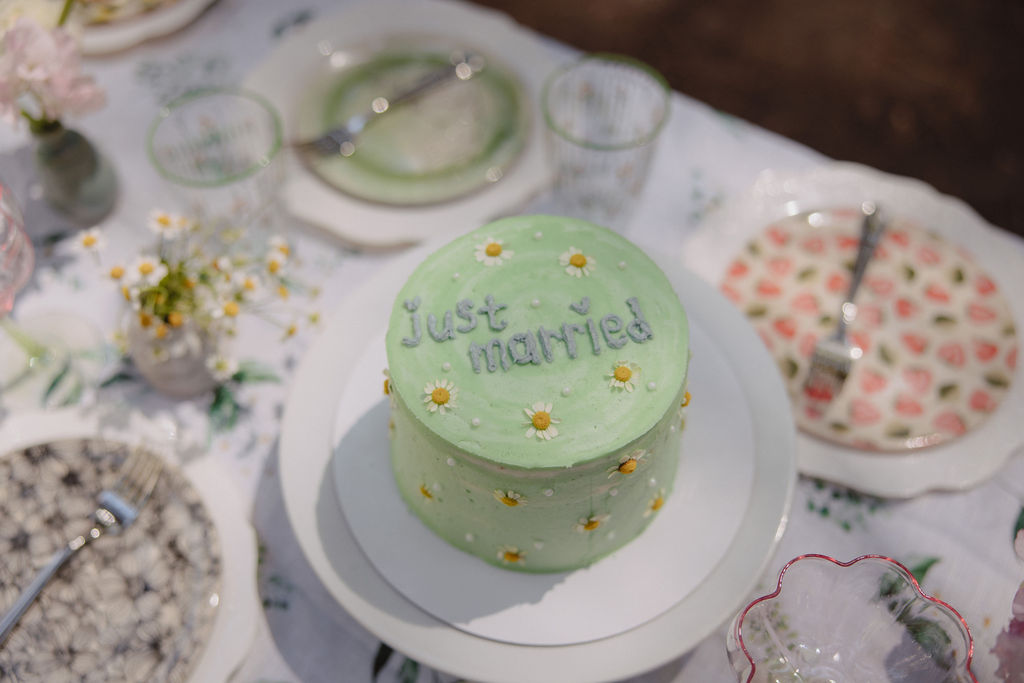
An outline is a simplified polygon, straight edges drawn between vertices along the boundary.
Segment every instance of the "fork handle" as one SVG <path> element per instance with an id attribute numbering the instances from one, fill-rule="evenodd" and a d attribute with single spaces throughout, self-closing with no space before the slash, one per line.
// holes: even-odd
<path id="1" fill-rule="evenodd" d="M 29 586 L 25 588 L 8 611 L 0 621 L 0 644 L 1 646 L 20 619 L 41 592 L 44 587 L 62 566 L 81 548 L 100 535 L 103 530 L 96 527 L 88 535 L 75 538 L 55 553 L 48 562 L 37 574 Z"/>

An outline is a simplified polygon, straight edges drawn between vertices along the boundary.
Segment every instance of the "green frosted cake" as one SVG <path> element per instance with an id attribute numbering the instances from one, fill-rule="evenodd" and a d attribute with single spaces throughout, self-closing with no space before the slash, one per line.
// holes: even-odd
<path id="1" fill-rule="evenodd" d="M 391 399 L 391 461 L 399 491 L 411 510 L 432 530 L 453 545 L 500 567 L 537 572 L 569 570 L 585 566 L 634 539 L 654 517 L 671 491 L 679 459 L 689 353 L 688 321 L 667 276 L 640 250 L 612 231 L 582 221 L 553 216 L 524 216 L 500 220 L 458 238 L 427 257 L 399 291 L 385 340 L 389 370 L 385 388 Z"/>

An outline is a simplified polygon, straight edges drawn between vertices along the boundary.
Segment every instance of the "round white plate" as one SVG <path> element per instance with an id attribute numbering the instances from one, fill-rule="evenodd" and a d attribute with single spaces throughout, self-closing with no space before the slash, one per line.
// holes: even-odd
<path id="1" fill-rule="evenodd" d="M 1024 270 L 1019 267 L 1024 249 L 979 217 L 972 209 L 958 199 L 941 194 L 922 181 L 885 174 L 857 164 L 837 163 L 802 172 L 764 170 L 749 192 L 734 198 L 708 218 L 685 245 L 683 262 L 709 282 L 720 283 L 730 262 L 742 246 L 772 221 L 808 211 L 837 206 L 857 206 L 864 199 L 875 200 L 887 214 L 908 217 L 954 243 L 965 247 L 1006 293 L 1024 292 Z M 799 432 L 797 438 L 797 463 L 802 474 L 824 478 L 870 494 L 888 497 L 911 497 L 934 489 L 964 489 L 979 484 L 999 470 L 1024 439 L 1019 423 L 1024 407 L 1024 370 L 1018 367 L 1010 388 L 997 411 L 976 429 L 948 443 L 903 453 L 874 453 L 837 445 Z M 1007 296 L 1018 330 L 1024 328 L 1024 298 Z"/>
<path id="2" fill-rule="evenodd" d="M 107 23 L 87 26 L 83 31 L 81 43 L 83 55 L 100 55 L 125 49 L 150 39 L 166 35 L 185 27 L 199 16 L 215 0 L 178 0 L 140 15 Z"/>
<path id="3" fill-rule="evenodd" d="M 206 647 L 189 678 L 191 682 L 225 681 L 243 660 L 252 642 L 261 613 L 256 584 L 256 541 L 254 531 L 244 517 L 244 507 L 238 494 L 224 483 L 230 476 L 213 458 L 205 457 L 186 464 L 180 469 L 198 493 L 215 526 L 221 547 L 222 575 L 215 621 Z M 6 453 L 46 441 L 56 441 L 88 437 L 96 437 L 129 443 L 138 443 L 147 435 L 155 437 L 148 443 L 158 443 L 159 427 L 136 414 L 127 416 L 94 408 L 72 408 L 56 411 L 15 413 L 6 416 L 0 424 L 0 441 Z"/>
<path id="4" fill-rule="evenodd" d="M 246 79 L 244 86 L 267 97 L 279 111 L 289 136 L 294 134 L 300 103 L 309 84 L 307 79 L 296 75 L 317 73 L 317 67 L 334 52 L 344 57 L 344 48 L 383 45 L 389 37 L 408 35 L 439 36 L 453 43 L 462 43 L 500 61 L 522 83 L 532 117 L 523 151 L 498 181 L 461 198 L 435 205 L 411 207 L 390 206 L 359 200 L 332 188 L 290 154 L 284 200 L 293 215 L 353 243 L 373 247 L 387 247 L 416 243 L 439 235 L 463 233 L 486 222 L 501 212 L 524 202 L 548 183 L 549 173 L 543 142 L 543 122 L 538 103 L 543 80 L 556 67 L 547 47 L 536 37 L 503 14 L 465 4 L 439 0 L 410 3 L 399 0 L 383 0 L 352 5 L 337 14 L 320 19 L 294 31 Z"/>
<path id="5" fill-rule="evenodd" d="M 403 255 L 346 299 L 304 358 L 294 378 L 285 413 L 280 444 L 281 478 L 286 509 L 303 551 L 326 588 L 345 609 L 377 636 L 421 663 L 467 678 L 494 681 L 592 681 L 621 679 L 658 666 L 682 654 L 731 617 L 754 586 L 784 530 L 795 479 L 794 432 L 784 388 L 768 354 L 743 318 L 722 296 L 690 274 L 675 267 L 668 274 L 696 326 L 707 333 L 701 346 L 714 344 L 729 376 L 724 384 L 735 383 L 749 419 L 748 453 L 715 455 L 753 464 L 752 482 L 744 492 L 717 488 L 731 475 L 718 469 L 712 481 L 685 480 L 676 494 L 682 507 L 704 485 L 739 511 L 739 523 L 722 548 L 690 531 L 690 539 L 703 544 L 689 550 L 715 554 L 713 569 L 696 578 L 690 591 L 659 615 L 631 629 L 597 641 L 541 647 L 500 642 L 461 630 L 419 608 L 386 580 L 362 551 L 342 512 L 335 488 L 332 447 L 335 434 L 347 433 L 345 426 L 336 431 L 339 403 L 368 343 L 384 320 L 403 281 L 432 248 L 424 247 Z M 721 403 L 707 386 L 709 411 Z M 702 514 L 694 514 L 693 524 L 714 524 Z M 696 414 L 691 412 L 687 429 L 695 429 Z M 379 393 L 379 373 L 372 397 Z M 706 557 L 694 563 L 707 568 Z M 700 360 L 695 351 L 694 375 Z M 368 375 L 381 372 L 375 364 Z"/>

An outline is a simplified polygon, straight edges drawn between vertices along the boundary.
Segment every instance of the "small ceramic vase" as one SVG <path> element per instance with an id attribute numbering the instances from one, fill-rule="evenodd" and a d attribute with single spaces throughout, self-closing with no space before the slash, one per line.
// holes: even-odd
<path id="1" fill-rule="evenodd" d="M 137 322 L 132 322 L 127 333 L 128 351 L 136 368 L 153 388 L 168 396 L 181 399 L 194 397 L 212 390 L 217 383 L 206 365 L 208 359 L 216 353 L 217 344 L 210 334 L 191 323 L 187 323 L 177 328 L 169 328 L 164 338 L 158 338 L 151 329 L 142 328 Z"/>
<path id="2" fill-rule="evenodd" d="M 111 162 L 83 135 L 57 122 L 34 134 L 36 142 L 36 167 L 45 200 L 55 209 L 77 224 L 94 225 L 108 215 L 113 208 L 118 194 L 118 181 Z"/>

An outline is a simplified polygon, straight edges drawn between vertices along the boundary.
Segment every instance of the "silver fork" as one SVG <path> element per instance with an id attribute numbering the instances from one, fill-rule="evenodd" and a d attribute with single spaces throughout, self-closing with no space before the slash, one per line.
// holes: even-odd
<path id="1" fill-rule="evenodd" d="M 359 135 L 376 118 L 397 106 L 420 96 L 451 79 L 468 81 L 485 68 L 485 62 L 482 56 L 474 53 L 454 52 L 450 58 L 450 64 L 431 71 L 414 83 L 389 97 L 380 96 L 373 99 L 369 110 L 353 115 L 341 125 L 320 135 L 314 139 L 293 143 L 293 147 L 304 152 L 312 152 L 322 155 L 332 155 L 351 156 L 355 151 L 355 144 Z"/>
<path id="2" fill-rule="evenodd" d="M 91 516 L 93 527 L 84 535 L 77 536 L 54 554 L 47 564 L 36 576 L 28 587 L 24 589 L 13 605 L 0 621 L 0 644 L 3 643 L 18 621 L 56 572 L 78 551 L 107 532 L 116 533 L 130 526 L 135 520 L 154 489 L 162 471 L 162 463 L 159 457 L 140 448 L 133 451 L 123 467 L 123 471 L 113 487 L 104 490 L 97 496 L 98 507 Z"/>
<path id="3" fill-rule="evenodd" d="M 804 397 L 814 402 L 828 403 L 839 393 L 852 368 L 853 363 L 862 356 L 863 350 L 847 341 L 846 331 L 849 324 L 855 319 L 857 312 L 855 297 L 878 242 L 885 230 L 885 224 L 880 218 L 878 207 L 871 201 L 862 202 L 861 209 L 864 216 L 859 245 L 848 292 L 841 306 L 836 330 L 831 336 L 818 340 L 811 358 L 808 374 L 803 385 Z"/>

